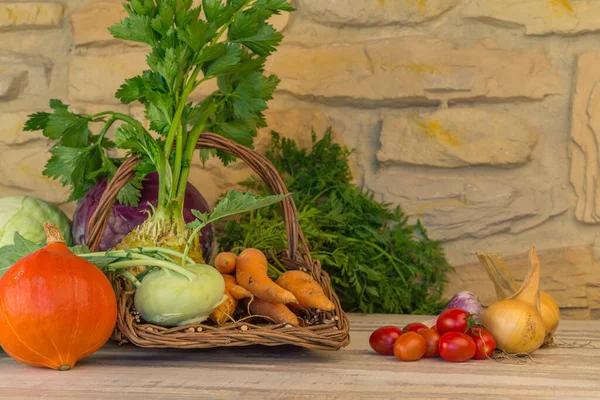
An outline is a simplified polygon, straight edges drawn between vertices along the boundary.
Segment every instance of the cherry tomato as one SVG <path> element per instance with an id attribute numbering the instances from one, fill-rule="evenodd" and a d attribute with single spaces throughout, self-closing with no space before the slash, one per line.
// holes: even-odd
<path id="1" fill-rule="evenodd" d="M 413 332 L 407 332 L 398 337 L 394 345 L 394 355 L 402 361 L 416 361 L 423 357 L 427 347 L 427 343 L 424 337 L 417 333 Z"/>
<path id="2" fill-rule="evenodd" d="M 496 348 L 496 341 L 491 332 L 479 327 L 473 327 L 468 334 L 475 341 L 476 347 L 476 352 L 473 358 L 478 360 L 490 358 L 494 352 Z"/>
<path id="3" fill-rule="evenodd" d="M 402 331 L 403 333 L 410 332 L 414 332 L 418 333 L 420 331 L 424 329 L 427 329 L 428 327 L 422 323 L 410 323 L 404 327 Z"/>
<path id="4" fill-rule="evenodd" d="M 394 344 L 397 338 L 402 334 L 402 330 L 400 328 L 393 326 L 383 326 L 374 331 L 370 336 L 369 343 L 372 349 L 378 353 L 384 355 L 394 355 Z"/>
<path id="5" fill-rule="evenodd" d="M 462 362 L 473 358 L 476 352 L 476 345 L 474 340 L 469 336 L 460 332 L 447 332 L 441 336 L 440 340 L 439 349 L 440 356 L 446 360 L 454 362 Z"/>
<path id="6" fill-rule="evenodd" d="M 468 323 L 467 319 L 470 317 L 470 313 L 464 310 L 456 308 L 452 308 L 443 311 L 439 316 L 436 324 L 438 332 L 443 335 L 448 332 L 459 332 L 464 333 L 467 331 Z"/>
<path id="7" fill-rule="evenodd" d="M 424 329 L 417 332 L 426 339 L 427 347 L 424 356 L 426 358 L 432 358 L 439 357 L 439 349 L 440 335 L 437 331 L 427 328 L 429 329 Z"/>

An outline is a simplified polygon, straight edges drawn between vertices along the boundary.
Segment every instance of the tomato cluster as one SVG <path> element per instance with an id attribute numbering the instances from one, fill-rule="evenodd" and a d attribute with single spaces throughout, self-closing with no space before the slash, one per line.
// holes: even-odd
<path id="1" fill-rule="evenodd" d="M 440 357 L 451 362 L 462 362 L 472 359 L 480 360 L 490 358 L 496 348 L 496 343 L 492 334 L 481 326 L 473 325 L 473 321 L 469 312 L 456 308 L 446 310 L 440 314 L 435 325 L 431 329 L 421 323 L 413 323 L 406 325 L 403 329 L 393 326 L 383 326 L 374 331 L 369 338 L 369 343 L 372 349 L 381 355 L 394 355 L 402 361 L 414 361 L 424 358 L 433 358 Z"/>

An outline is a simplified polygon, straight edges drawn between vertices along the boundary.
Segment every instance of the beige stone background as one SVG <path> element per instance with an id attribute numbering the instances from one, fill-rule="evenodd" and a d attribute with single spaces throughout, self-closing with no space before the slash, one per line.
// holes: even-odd
<path id="1" fill-rule="evenodd" d="M 474 251 L 498 251 L 505 255 L 520 278 L 527 269 L 526 252 L 531 244 L 537 247 L 543 267 L 543 287 L 556 297 L 567 316 L 580 319 L 600 318 L 600 187 L 599 183 L 600 87 L 600 0 L 295 0 L 296 13 L 273 20 L 286 38 L 267 68 L 283 80 L 268 113 L 270 128 L 309 145 L 311 126 L 320 134 L 331 124 L 340 142 L 357 151 L 353 166 L 356 182 L 387 202 L 400 205 L 413 218 L 421 218 L 433 238 L 443 241 L 449 260 L 456 268 L 447 291 L 475 290 L 485 304 L 493 300 L 493 287 L 474 257 Z M 60 98 L 82 113 L 111 109 L 144 118 L 139 106 L 120 106 L 113 94 L 125 78 L 138 74 L 144 67 L 145 47 L 113 40 L 105 28 L 123 17 L 121 0 L 68 0 L 38 2 L 0 1 L 0 196 L 30 194 L 58 204 L 70 214 L 75 205 L 63 203 L 67 192 L 57 183 L 41 176 L 49 145 L 39 134 L 21 132 L 28 113 L 46 109 L 49 98 Z M 249 174 L 242 164 L 225 169 L 213 162 L 205 168 L 196 167 L 191 181 L 211 200 Z M 198 99 L 211 90 L 210 86 L 193 95 Z M 258 149 L 264 148 L 265 134 L 258 141 Z"/>

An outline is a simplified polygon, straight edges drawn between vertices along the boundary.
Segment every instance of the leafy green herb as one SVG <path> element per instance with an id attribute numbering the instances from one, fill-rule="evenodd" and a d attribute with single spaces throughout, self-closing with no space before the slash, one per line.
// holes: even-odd
<path id="1" fill-rule="evenodd" d="M 247 212 L 272 205 L 281 201 L 286 198 L 290 194 L 280 195 L 257 196 L 250 192 L 242 193 L 235 190 L 230 190 L 227 194 L 215 207 L 212 213 L 201 213 L 196 210 L 192 210 L 192 214 L 198 218 L 186 226 L 193 229 L 203 227 L 213 222 L 233 215 Z"/>
<path id="2" fill-rule="evenodd" d="M 192 213 L 197 219 L 186 225 L 188 229 L 194 229 L 188 241 L 186 248 L 183 256 L 187 256 L 191 244 L 194 239 L 206 225 L 213 223 L 224 218 L 238 214 L 244 213 L 270 206 L 279 202 L 286 198 L 290 194 L 278 195 L 257 196 L 252 193 L 241 193 L 231 189 L 226 195 L 215 207 L 211 214 L 205 213 L 201 213 L 196 210 L 192 210 Z M 182 258 L 182 263 L 186 262 Z"/>
<path id="3" fill-rule="evenodd" d="M 332 285 L 340 297 L 344 309 L 349 312 L 382 313 L 436 313 L 444 307 L 441 296 L 446 283 L 446 275 L 451 269 L 438 242 L 430 240 L 422 223 L 411 224 L 399 208 L 375 201 L 372 193 L 364 192 L 351 182 L 351 175 L 348 163 L 350 152 L 333 143 L 329 130 L 323 139 L 318 141 L 313 137 L 312 151 L 300 150 L 292 140 L 282 139 L 275 132 L 267 156 L 282 175 L 289 190 L 293 192 L 293 197 L 299 211 L 299 222 L 314 258 L 319 259 L 331 278 Z M 265 208 L 217 225 L 220 232 L 219 246 L 225 251 L 237 251 L 248 247 L 281 250 L 286 249 L 286 232 L 279 206 Z M 260 181 L 253 179 L 242 183 L 247 188 L 261 194 L 269 193 L 269 189 Z"/>
<path id="4" fill-rule="evenodd" d="M 127 115 L 111 111 L 90 115 L 73 113 L 61 100 L 50 100 L 51 112 L 38 112 L 31 115 L 24 129 L 34 131 L 41 130 L 46 137 L 55 141 L 44 174 L 71 188 L 70 200 L 80 201 L 93 184 L 106 177 L 110 181 L 125 158 L 110 157 L 108 151 L 116 147 L 142 159 L 143 165 L 137 168 L 135 180 L 120 191 L 118 201 L 123 204 L 138 205 L 142 179 L 150 172 L 157 171 L 159 176 L 159 198 L 154 218 L 160 226 L 155 232 L 170 230 L 171 223 L 180 228 L 184 225 L 181 209 L 196 143 L 202 132 L 214 132 L 246 146 L 252 146 L 257 129 L 266 125 L 263 113 L 279 81 L 275 76 L 264 74 L 265 59 L 273 53 L 283 38 L 267 21 L 272 15 L 295 10 L 284 0 L 203 0 L 201 6 L 194 6 L 192 0 L 128 0 L 123 4 L 128 15 L 108 29 L 115 38 L 148 44 L 147 68 L 140 75 L 126 79 L 115 95 L 124 104 L 139 102 L 145 107 L 145 115 L 150 123 L 150 130 L 158 134 L 157 139 L 147 131 L 140 122 Z M 189 101 L 189 95 L 211 79 L 217 80 L 218 89 L 198 103 Z M 217 155 L 225 165 L 235 159 L 219 149 L 213 152 L 201 152 L 201 159 Z M 114 123 L 119 124 L 114 143 L 104 137 Z M 92 133 L 91 122 L 105 124 L 98 134 Z"/>

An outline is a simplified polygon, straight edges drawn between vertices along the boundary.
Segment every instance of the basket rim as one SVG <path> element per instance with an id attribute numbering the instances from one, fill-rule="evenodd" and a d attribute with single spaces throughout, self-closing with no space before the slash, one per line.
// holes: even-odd
<path id="1" fill-rule="evenodd" d="M 199 348 L 229 346 L 243 346 L 257 344 L 272 346 L 289 344 L 308 348 L 326 350 L 337 350 L 349 345 L 349 322 L 337 295 L 331 286 L 329 275 L 322 270 L 320 261 L 313 260 L 307 243 L 298 221 L 298 212 L 292 197 L 287 196 L 281 203 L 286 230 L 287 248 L 278 256 L 286 261 L 284 265 L 287 269 L 302 269 L 312 275 L 336 307 L 330 314 L 331 322 L 304 327 L 268 324 L 264 325 L 257 325 L 245 323 L 231 325 L 240 328 L 228 343 L 211 337 L 212 328 L 206 324 L 192 324 L 165 332 L 163 327 L 136 320 L 136 316 L 131 299 L 134 290 L 118 276 L 110 275 L 118 299 L 118 317 L 113 339 L 122 342 L 131 342 L 141 347 Z M 220 135 L 212 133 L 203 133 L 197 141 L 196 149 L 217 149 L 233 155 L 245 162 L 269 187 L 274 194 L 289 194 L 281 176 L 270 161 L 264 156 L 253 149 L 246 147 Z M 135 168 L 141 160 L 131 155 L 120 166 L 104 191 L 96 209 L 89 220 L 87 244 L 92 251 L 96 250 L 105 231 L 109 216 L 120 189 L 128 183 L 135 175 Z M 226 325 L 222 326 L 213 326 L 221 337 L 230 328 Z M 186 338 L 192 335 L 193 340 L 175 337 L 181 329 L 188 330 Z M 250 333 L 246 330 L 242 330 L 242 326 L 251 326 Z M 321 332 L 324 328 L 329 327 L 331 331 Z M 320 318 L 325 319 L 324 312 Z"/>

